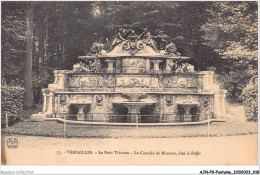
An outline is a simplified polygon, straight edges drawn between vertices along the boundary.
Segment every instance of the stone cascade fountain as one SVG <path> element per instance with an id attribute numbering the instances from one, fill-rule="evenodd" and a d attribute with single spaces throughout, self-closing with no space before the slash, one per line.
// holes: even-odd
<path id="1" fill-rule="evenodd" d="M 79 63 L 75 64 L 72 70 L 54 70 L 55 81 L 46 88 L 42 90 L 44 98 L 43 112 L 32 115 L 32 120 L 39 121 L 50 118 L 58 118 L 69 119 L 72 114 L 71 106 L 78 108 L 78 112 L 73 120 L 103 122 L 109 122 L 112 117 L 116 119 L 112 121 L 118 121 L 116 118 L 123 114 L 118 109 L 128 109 L 125 113 L 127 120 L 123 120 L 130 123 L 144 121 L 150 122 L 150 119 L 160 123 L 183 122 L 190 122 L 201 121 L 209 119 L 223 119 L 226 114 L 225 102 L 226 90 L 221 90 L 218 85 L 213 82 L 214 72 L 208 71 L 195 71 L 193 65 L 189 64 L 190 57 L 181 56 L 173 42 L 167 45 L 165 50 L 157 50 L 154 42 L 149 32 L 145 29 L 141 34 L 131 30 L 127 32 L 120 31 L 116 36 L 108 52 L 97 46 L 98 53 L 79 57 Z M 141 120 L 143 116 L 147 116 L 147 120 Z M 89 109 L 84 112 L 85 106 Z"/>

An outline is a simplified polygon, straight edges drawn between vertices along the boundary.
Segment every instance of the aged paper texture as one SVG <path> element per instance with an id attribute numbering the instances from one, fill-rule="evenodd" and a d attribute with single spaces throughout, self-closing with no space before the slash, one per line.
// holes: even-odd
<path id="1" fill-rule="evenodd" d="M 1 157 L 1 165 L 258 165 L 258 95 L 257 14 L 257 2 L 220 2 L 216 1 L 202 2 L 167 1 L 139 2 L 96 2 L 88 1 L 76 2 L 72 1 L 36 2 L 10 2 L 4 1 L 2 5 L 2 60 Z"/>

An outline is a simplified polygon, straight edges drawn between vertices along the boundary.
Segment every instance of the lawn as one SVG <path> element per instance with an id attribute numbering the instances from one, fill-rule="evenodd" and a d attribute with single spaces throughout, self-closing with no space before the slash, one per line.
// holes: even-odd
<path id="1" fill-rule="evenodd" d="M 207 136 L 207 124 L 205 125 L 183 126 L 156 126 L 138 127 L 138 128 L 131 126 L 106 126 L 84 125 L 67 125 L 67 137 L 94 138 L 133 138 L 137 137 L 146 138 L 163 138 L 186 137 L 194 137 Z M 11 134 L 24 135 L 49 136 L 52 137 L 63 137 L 64 129 L 63 131 L 64 126 L 63 123 L 59 123 L 55 121 L 33 122 L 27 121 L 23 121 L 10 127 Z M 236 121 L 228 121 L 226 122 L 216 122 L 210 123 L 209 132 L 211 136 L 224 136 L 239 135 L 254 134 L 258 132 L 257 123 L 253 123 Z M 2 129 L 2 134 L 8 134 L 8 131 L 6 129 Z"/>

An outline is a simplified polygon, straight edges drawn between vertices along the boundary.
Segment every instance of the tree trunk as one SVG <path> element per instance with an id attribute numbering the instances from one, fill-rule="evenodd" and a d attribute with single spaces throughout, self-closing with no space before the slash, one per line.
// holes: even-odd
<path id="1" fill-rule="evenodd" d="M 25 94 L 24 105 L 25 109 L 30 109 L 34 107 L 33 87 L 32 80 L 32 62 L 33 44 L 33 6 L 32 2 L 27 2 L 26 7 L 26 24 L 27 28 L 26 35 L 26 41 L 25 45 L 26 49 L 26 54 L 24 70 L 25 74 L 24 76 L 25 88 Z"/>
<path id="2" fill-rule="evenodd" d="M 45 5 L 43 5 L 40 12 L 40 18 L 38 26 L 39 26 L 39 60 L 38 64 L 39 68 L 39 87 L 41 91 L 42 89 L 42 84 L 43 74 L 44 58 L 44 45 L 46 22 L 45 18 L 47 17 L 47 13 L 45 12 L 46 10 Z M 42 94 L 40 91 L 39 100 L 39 104 L 41 104 L 43 103 L 43 99 Z"/>
<path id="3" fill-rule="evenodd" d="M 48 46 L 47 48 L 48 42 L 48 36 L 49 38 L 48 33 L 49 28 L 48 25 L 49 25 L 48 22 L 48 12 L 45 17 L 45 21 L 44 19 L 46 25 L 45 28 L 45 35 L 43 43 L 44 45 L 43 61 L 43 65 L 42 63 L 43 66 L 47 65 L 49 59 L 48 56 L 48 50 L 47 52 Z M 42 75 L 46 73 L 46 71 L 45 69 Z"/>

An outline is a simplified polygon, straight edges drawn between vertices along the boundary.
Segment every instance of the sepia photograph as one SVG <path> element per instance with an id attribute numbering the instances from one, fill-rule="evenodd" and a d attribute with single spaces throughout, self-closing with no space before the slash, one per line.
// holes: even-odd
<path id="1" fill-rule="evenodd" d="M 258 161 L 258 1 L 1 1 L 1 162 L 3 174 L 39 174 L 41 171 L 20 169 L 8 170 L 9 165 L 38 165 L 122 166 L 177 166 L 182 165 L 182 172 L 188 172 L 185 166 L 203 166 L 197 170 L 193 170 L 193 174 L 259 174 Z M 250 169 L 243 167 L 230 170 L 227 167 L 237 165 L 256 165 Z M 223 165 L 215 170 L 207 170 L 209 166 Z M 176 173 L 173 168 L 168 173 Z M 89 171 L 80 171 L 85 174 Z"/>

